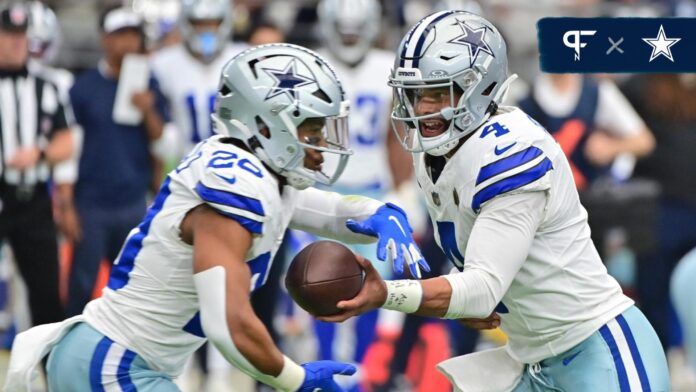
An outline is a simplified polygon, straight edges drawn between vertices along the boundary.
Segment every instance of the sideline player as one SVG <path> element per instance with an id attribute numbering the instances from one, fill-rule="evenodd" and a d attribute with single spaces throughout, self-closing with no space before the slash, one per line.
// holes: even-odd
<path id="1" fill-rule="evenodd" d="M 339 321 L 379 306 L 409 313 L 455 319 L 466 318 L 484 319 L 496 311 L 509 340 L 501 358 L 510 359 L 509 376 L 515 391 L 669 391 L 669 377 L 664 352 L 651 325 L 606 270 L 590 238 L 586 212 L 580 203 L 566 157 L 550 135 L 525 113 L 514 107 L 498 106 L 513 78 L 508 76 L 505 42 L 493 24 L 474 14 L 458 11 L 443 11 L 424 18 L 409 31 L 401 43 L 390 80 L 397 99 L 392 115 L 395 131 L 406 149 L 413 152 L 417 178 L 423 191 L 439 245 L 459 272 L 423 281 L 407 280 L 382 281 L 367 261 L 361 260 L 367 271 L 366 283 L 357 298 L 337 304 L 345 310 L 341 316 L 323 318 L 327 321 Z M 448 375 L 460 385 L 474 384 L 474 380 L 457 378 L 457 374 L 471 369 L 461 367 Z M 488 388 L 501 378 L 480 377 Z M 503 373 L 503 362 L 495 362 L 496 372 Z M 498 323 L 495 315 L 488 319 L 492 327 Z M 482 365 L 480 373 L 491 372 Z M 474 367 L 483 361 L 469 361 Z"/>
<path id="2" fill-rule="evenodd" d="M 178 24 L 183 39 L 182 43 L 165 48 L 153 54 L 151 61 L 152 67 L 161 89 L 171 105 L 174 129 L 167 127 L 167 132 L 157 149 L 166 148 L 165 156 L 172 156 L 177 160 L 189 152 L 193 146 L 212 135 L 213 131 L 210 115 L 213 111 L 219 75 L 225 64 L 234 56 L 246 48 L 245 44 L 229 42 L 232 30 L 233 16 L 229 0 L 184 0 L 181 4 L 181 12 Z"/>
<path id="3" fill-rule="evenodd" d="M 379 247 L 389 258 L 424 263 L 409 233 L 410 225 L 400 208 L 356 195 L 345 197 L 310 187 L 316 182 L 330 185 L 340 174 L 350 151 L 346 147 L 348 106 L 340 83 L 329 64 L 308 49 L 284 43 L 251 48 L 235 57 L 223 68 L 214 120 L 219 134 L 203 141 L 170 173 L 141 224 L 131 231 L 114 266 L 103 296 L 89 303 L 83 315 L 61 324 L 53 324 L 50 333 L 37 340 L 37 328 L 17 337 L 5 388 L 16 391 L 27 378 L 28 364 L 39 362 L 45 343 L 55 343 L 46 365 L 50 391 L 110 390 L 118 385 L 125 390 L 178 391 L 173 381 L 193 352 L 209 339 L 231 363 L 258 380 L 282 391 L 341 390 L 333 381 L 333 374 L 352 374 L 354 366 L 331 361 L 310 362 L 301 366 L 281 354 L 252 310 L 249 300 L 249 292 L 263 285 L 273 257 L 288 226 L 349 242 L 369 242 L 378 237 Z M 375 228 L 371 235 L 357 234 L 349 230 L 363 220 Z"/>

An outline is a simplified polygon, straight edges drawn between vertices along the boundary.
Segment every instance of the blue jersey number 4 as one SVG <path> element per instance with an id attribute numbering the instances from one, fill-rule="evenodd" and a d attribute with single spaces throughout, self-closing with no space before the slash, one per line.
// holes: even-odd
<path id="1" fill-rule="evenodd" d="M 479 138 L 483 138 L 492 133 L 495 133 L 495 137 L 499 137 L 510 132 L 508 128 L 501 124 L 497 122 L 495 122 L 484 127 L 484 128 Z"/>

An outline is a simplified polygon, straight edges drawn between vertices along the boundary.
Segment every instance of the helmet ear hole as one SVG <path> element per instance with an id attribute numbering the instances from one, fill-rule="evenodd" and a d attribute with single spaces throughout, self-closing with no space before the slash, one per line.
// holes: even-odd
<path id="1" fill-rule="evenodd" d="M 255 119 L 259 132 L 259 134 L 266 138 L 266 139 L 270 139 L 271 138 L 271 134 L 269 128 L 265 122 L 258 116 L 256 116 Z"/>
<path id="2" fill-rule="evenodd" d="M 497 85 L 497 82 L 493 82 L 487 87 L 486 88 L 482 93 L 483 96 L 489 96 Z"/>
<path id="3" fill-rule="evenodd" d="M 228 84 L 223 84 L 219 91 L 222 97 L 229 97 L 232 92 L 232 90 L 226 85 Z"/>
<path id="4" fill-rule="evenodd" d="M 331 101 L 331 100 L 327 94 L 320 88 L 314 92 L 313 95 L 329 104 L 333 103 Z"/>

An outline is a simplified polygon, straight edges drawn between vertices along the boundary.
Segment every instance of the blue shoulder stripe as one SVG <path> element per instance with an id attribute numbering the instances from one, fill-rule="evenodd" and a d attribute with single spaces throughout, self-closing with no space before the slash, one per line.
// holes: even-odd
<path id="1" fill-rule="evenodd" d="M 199 181 L 195 188 L 196 191 L 204 201 L 219 204 L 251 212 L 260 216 L 265 216 L 264 210 L 261 202 L 257 199 L 227 191 L 208 187 Z"/>
<path id="2" fill-rule="evenodd" d="M 246 229 L 253 234 L 262 234 L 263 227 L 263 223 L 252 219 L 235 214 L 220 210 L 211 206 L 216 212 L 222 215 L 230 218 L 236 221 L 240 224 Z"/>
<path id="3" fill-rule="evenodd" d="M 481 168 L 475 185 L 477 185 L 497 175 L 525 164 L 535 159 L 543 153 L 540 149 L 533 146 L 491 163 Z"/>
<path id="4" fill-rule="evenodd" d="M 539 164 L 515 175 L 505 178 L 482 189 L 475 194 L 472 201 L 472 209 L 477 212 L 483 203 L 503 193 L 519 188 L 532 182 L 544 176 L 548 171 L 553 169 L 552 163 L 548 158 L 544 158 Z"/>

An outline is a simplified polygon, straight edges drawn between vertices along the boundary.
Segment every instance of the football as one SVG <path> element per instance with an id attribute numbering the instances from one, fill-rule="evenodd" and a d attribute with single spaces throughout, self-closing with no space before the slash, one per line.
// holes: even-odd
<path id="1" fill-rule="evenodd" d="M 295 256 L 291 263 L 286 276 L 285 284 L 288 291 L 293 300 L 309 313 L 315 316 L 326 316 L 336 314 L 340 310 L 335 306 L 339 301 L 353 298 L 357 295 L 363 285 L 363 273 L 354 253 L 344 245 L 333 241 L 317 241 L 307 246 Z"/>

